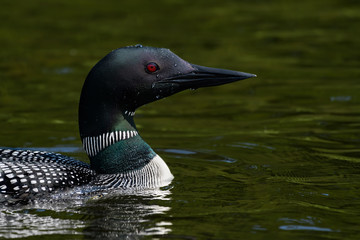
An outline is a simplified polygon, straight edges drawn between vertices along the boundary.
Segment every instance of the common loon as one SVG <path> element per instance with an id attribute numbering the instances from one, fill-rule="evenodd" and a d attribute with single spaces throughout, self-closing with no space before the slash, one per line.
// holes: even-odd
<path id="1" fill-rule="evenodd" d="M 174 94 L 183 90 L 220 85 L 257 76 L 252 74 L 222 69 L 205 67 L 188 63 L 167 49 L 135 45 L 114 50 L 108 54 L 95 65 L 88 74 L 82 89 L 79 106 L 79 130 L 84 149 L 90 160 L 90 165 L 72 158 L 60 154 L 47 152 L 17 149 L 0 149 L 0 202 L 26 202 L 44 195 L 80 186 L 97 189 L 126 188 L 152 188 L 164 186 L 170 183 L 173 177 L 167 165 L 140 136 L 135 125 L 133 118 L 136 109 L 143 105 Z"/>

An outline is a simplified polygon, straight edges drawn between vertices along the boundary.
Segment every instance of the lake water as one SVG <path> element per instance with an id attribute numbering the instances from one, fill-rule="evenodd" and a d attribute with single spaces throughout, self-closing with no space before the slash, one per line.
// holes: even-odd
<path id="1" fill-rule="evenodd" d="M 352 239 L 360 239 L 360 23 L 360 5 L 358 1 L 319 0 L 289 1 L 278 0 L 268 1 L 179 1 L 175 0 L 151 1 L 113 1 L 99 2 L 81 0 L 71 1 L 12 1 L 4 0 L 0 12 L 0 45 L 0 146 L 30 148 L 59 152 L 88 162 L 87 156 L 82 149 L 77 127 L 77 107 L 82 84 L 91 67 L 112 49 L 137 43 L 170 49 L 186 60 L 196 64 L 255 73 L 259 77 L 223 86 L 184 92 L 138 109 L 135 120 L 142 136 L 168 164 L 175 178 L 170 186 L 158 191 L 143 192 L 115 193 L 107 197 L 85 201 L 46 203 L 10 208 L 0 207 L 0 236 L 4 238 L 51 239 Z"/>

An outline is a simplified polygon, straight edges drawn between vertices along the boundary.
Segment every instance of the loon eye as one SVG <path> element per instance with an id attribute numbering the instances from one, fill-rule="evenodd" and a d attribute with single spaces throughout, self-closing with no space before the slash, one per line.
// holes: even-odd
<path id="1" fill-rule="evenodd" d="M 147 64 L 145 69 L 147 73 L 153 73 L 159 70 L 160 69 L 158 65 L 156 63 L 152 62 L 151 62 Z"/>

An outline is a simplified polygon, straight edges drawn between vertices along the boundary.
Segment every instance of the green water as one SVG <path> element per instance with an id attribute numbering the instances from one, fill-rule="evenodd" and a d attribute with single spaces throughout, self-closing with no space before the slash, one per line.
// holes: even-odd
<path id="1" fill-rule="evenodd" d="M 0 208 L 0 236 L 6 238 L 51 239 L 308 239 L 360 239 L 360 233 L 360 21 L 360 5 L 358 1 L 320 0 L 287 1 L 283 0 L 231 1 L 90 1 L 17 1 L 3 0 L 0 12 L 0 109 L 0 146 L 44 149 L 63 153 L 87 162 L 87 158 L 81 147 L 77 126 L 77 105 L 82 84 L 90 68 L 112 49 L 137 43 L 168 48 L 190 62 L 201 65 L 233 69 L 257 74 L 258 78 L 219 87 L 187 91 L 146 106 L 138 110 L 135 119 L 142 136 L 168 164 L 175 178 L 170 187 L 156 193 L 138 193 L 122 195 L 81 203 L 29 206 L 11 209 Z"/>

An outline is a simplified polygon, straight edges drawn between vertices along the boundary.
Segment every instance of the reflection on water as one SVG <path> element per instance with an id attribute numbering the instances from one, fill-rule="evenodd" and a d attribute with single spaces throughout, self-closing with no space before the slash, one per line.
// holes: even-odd
<path id="1" fill-rule="evenodd" d="M 335 232 L 337 231 L 329 228 L 319 227 L 315 225 L 322 222 L 319 220 L 310 216 L 305 217 L 307 218 L 299 219 L 281 218 L 277 221 L 288 224 L 279 226 L 279 229 L 287 231 L 300 230 L 312 231 L 329 232 Z"/>
<path id="2" fill-rule="evenodd" d="M 139 237 L 147 235 L 162 235 L 171 232 L 171 222 L 162 220 L 154 221 L 155 218 L 164 214 L 170 210 L 170 207 L 161 205 L 165 201 L 170 199 L 170 190 L 151 190 L 132 192 L 117 191 L 109 193 L 104 193 L 100 196 L 87 199 L 47 200 L 16 208 L 2 208 L 0 214 L 0 237 L 13 238 L 54 234 L 72 235 L 77 234 L 81 234 L 86 236 L 91 239 L 95 238 L 104 239 L 114 238 L 119 239 L 136 239 Z"/>
<path id="3" fill-rule="evenodd" d="M 45 234 L 77 234 L 76 228 L 80 228 L 84 225 L 83 221 L 79 220 L 63 219 L 55 218 L 46 214 L 52 214 L 54 212 L 43 209 L 31 209 L 17 210 L 3 209 L 0 214 L 0 223 L 1 229 L 0 236 L 7 238 L 15 238 L 33 236 Z"/>

